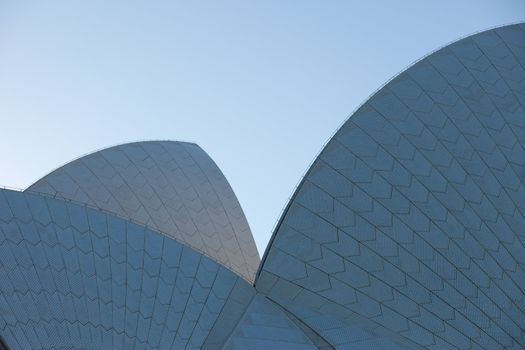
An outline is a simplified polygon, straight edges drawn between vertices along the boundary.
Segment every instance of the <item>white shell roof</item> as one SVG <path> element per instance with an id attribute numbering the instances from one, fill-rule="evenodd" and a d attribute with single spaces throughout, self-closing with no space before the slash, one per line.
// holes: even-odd
<path id="1" fill-rule="evenodd" d="M 71 162 L 50 173 L 29 187 L 26 191 L 37 192 L 88 204 L 130 219 L 159 231 L 186 244 L 208 256 L 234 271 L 249 281 L 253 281 L 260 260 L 251 231 L 235 194 L 221 171 L 209 156 L 197 145 L 192 143 L 168 141 L 150 141 L 125 144 L 108 148 L 85 156 Z"/>

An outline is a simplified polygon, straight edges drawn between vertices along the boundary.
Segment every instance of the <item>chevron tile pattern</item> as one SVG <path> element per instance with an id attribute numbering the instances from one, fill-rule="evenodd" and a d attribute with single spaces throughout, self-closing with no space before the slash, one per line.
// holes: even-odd
<path id="1" fill-rule="evenodd" d="M 168 141 L 135 143 L 112 147 L 80 158 L 50 173 L 23 192 L 0 190 L 0 349 L 213 349 L 345 349 L 360 350 L 525 349 L 525 23 L 486 31 L 464 39 L 431 54 L 396 77 L 363 104 L 326 145 L 295 192 L 276 229 L 258 271 L 259 258 L 250 229 L 232 189 L 215 163 L 195 144 Z"/>
<path id="2" fill-rule="evenodd" d="M 266 349 L 299 350 L 313 350 L 318 349 L 300 327 L 275 305 L 259 294 L 255 297 L 243 316 L 227 343 L 222 348 L 226 350 L 237 349 L 257 349 L 262 350 Z"/>
<path id="3" fill-rule="evenodd" d="M 332 344 L 339 347 L 378 342 L 388 338 L 406 348 L 449 349 L 525 349 L 525 183 L 525 24 L 490 30 L 462 40 L 436 52 L 416 64 L 390 82 L 362 106 L 341 128 L 317 158 L 288 206 L 267 252 L 256 285 L 258 290 L 276 300 Z M 372 348 L 394 348 L 383 343 Z M 355 336 L 357 327 L 363 335 Z M 338 331 L 340 341 L 332 335 Z"/>
<path id="4" fill-rule="evenodd" d="M 86 349 L 152 348 L 199 349 L 233 290 L 251 290 L 251 286 L 240 277 L 203 255 L 165 236 L 125 220 L 113 217 L 96 210 L 50 198 L 3 189 L 0 193 L 0 302 L 0 333 L 12 349 L 61 349 L 65 348 Z"/>
<path id="5" fill-rule="evenodd" d="M 131 143 L 109 148 L 80 158 L 63 166 L 44 177 L 28 188 L 27 191 L 47 194 L 60 198 L 64 198 L 87 204 L 133 220 L 181 241 L 231 269 L 251 282 L 258 267 L 260 260 L 249 226 L 234 193 L 219 168 L 199 146 L 189 143 L 165 141 Z"/>

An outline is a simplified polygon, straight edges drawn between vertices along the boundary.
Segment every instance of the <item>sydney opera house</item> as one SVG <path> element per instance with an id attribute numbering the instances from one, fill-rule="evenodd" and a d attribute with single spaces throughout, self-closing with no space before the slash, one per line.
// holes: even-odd
<path id="1" fill-rule="evenodd" d="M 482 32 L 453 43 L 420 60 L 381 88 L 346 121 L 316 158 L 288 204 L 261 260 L 240 204 L 219 168 L 199 146 L 191 143 L 163 141 L 131 143 L 105 149 L 74 160 L 43 177 L 24 191 L 0 190 L 0 350 L 9 349 L 380 349 L 525 349 L 525 23 Z"/>

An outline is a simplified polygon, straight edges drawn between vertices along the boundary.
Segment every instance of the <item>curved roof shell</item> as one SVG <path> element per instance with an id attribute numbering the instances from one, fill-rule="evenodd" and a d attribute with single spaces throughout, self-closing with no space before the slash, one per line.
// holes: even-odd
<path id="1" fill-rule="evenodd" d="M 201 347 L 221 312 L 233 302 L 240 311 L 254 294 L 253 287 L 242 278 L 220 264 L 164 235 L 131 222 L 91 208 L 39 195 L 0 189 L 0 295 L 0 332 L 6 344 L 13 349 L 69 348 L 82 349 L 112 349 L 152 348 L 197 349 Z"/>
<path id="2" fill-rule="evenodd" d="M 76 160 L 50 174 L 22 193 L 0 189 L 0 347 L 24 348 L 115 348 L 294 349 L 525 349 L 525 24 L 496 28 L 458 41 L 426 57 L 389 82 L 360 107 L 327 144 L 302 181 L 279 222 L 257 274 L 255 288 L 246 281 L 257 264 L 245 257 L 253 240 L 231 188 L 210 158 L 196 145 L 170 142 L 135 143 L 110 148 Z"/>
<path id="3" fill-rule="evenodd" d="M 238 201 L 226 179 L 212 159 L 197 145 L 192 143 L 165 141 L 152 141 L 126 144 L 108 148 L 85 156 L 68 163 L 40 179 L 26 190 L 84 203 L 131 219 L 176 239 L 201 252 L 236 272 L 249 281 L 252 281 L 260 260 L 251 231 Z"/>
<path id="4" fill-rule="evenodd" d="M 300 319 L 334 347 L 389 349 L 398 348 L 423 349 L 524 349 L 525 342 L 525 25 L 519 24 L 482 32 L 454 43 L 422 59 L 383 87 L 355 112 L 328 143 L 310 168 L 285 211 L 265 255 L 255 287 Z"/>

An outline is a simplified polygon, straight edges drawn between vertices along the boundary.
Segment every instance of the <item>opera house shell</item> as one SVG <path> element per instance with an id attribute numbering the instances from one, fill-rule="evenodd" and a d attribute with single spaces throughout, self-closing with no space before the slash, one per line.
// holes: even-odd
<path id="1" fill-rule="evenodd" d="M 132 143 L 105 149 L 80 158 L 58 168 L 23 191 L 0 190 L 0 349 L 15 349 L 383 349 L 525 349 L 525 24 L 517 24 L 486 31 L 460 40 L 425 57 L 382 87 L 347 120 L 316 158 L 285 209 L 261 261 L 248 224 L 233 191 L 217 166 L 199 146 L 189 143 L 165 141 Z"/>

